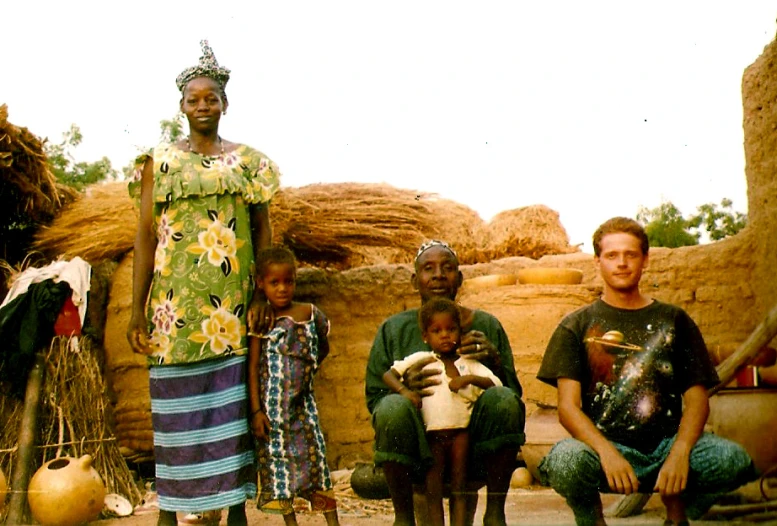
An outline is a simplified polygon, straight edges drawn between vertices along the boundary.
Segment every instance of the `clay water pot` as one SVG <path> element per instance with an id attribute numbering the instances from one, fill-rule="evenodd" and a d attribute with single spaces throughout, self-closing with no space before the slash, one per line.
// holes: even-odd
<path id="1" fill-rule="evenodd" d="M 473 290 L 480 290 L 503 286 L 515 285 L 518 280 L 518 276 L 515 274 L 492 274 L 465 279 L 462 286 L 464 290 L 470 291 Z"/>
<path id="2" fill-rule="evenodd" d="M 524 284 L 528 284 L 569 285 L 576 285 L 581 283 L 583 278 L 583 274 L 581 270 L 570 268 L 532 267 L 524 268 L 518 271 L 517 275 L 519 283 Z"/>
<path id="3" fill-rule="evenodd" d="M 350 483 L 353 490 L 358 496 L 367 499 L 386 499 L 390 497 L 388 485 L 384 474 L 382 468 L 378 467 L 371 463 L 358 463 L 351 475 Z"/>
<path id="4" fill-rule="evenodd" d="M 759 470 L 764 471 L 777 464 L 777 442 L 774 438 L 777 433 L 777 388 L 757 388 L 755 389 L 722 389 L 710 398 L 710 412 L 708 422 L 716 435 L 738 442 L 747 450 Z"/>
<path id="5" fill-rule="evenodd" d="M 523 467 L 518 467 L 513 473 L 511 477 L 510 486 L 512 488 L 525 488 L 530 486 L 533 482 L 534 478 L 531 473 L 527 468 Z"/>
<path id="6" fill-rule="evenodd" d="M 28 488 L 28 499 L 30 510 L 35 520 L 44 526 L 75 526 L 97 519 L 103 507 L 106 492 L 104 484 L 96 470 L 92 466 L 92 458 L 89 454 L 78 458 L 62 457 L 46 462 L 31 478 Z"/>

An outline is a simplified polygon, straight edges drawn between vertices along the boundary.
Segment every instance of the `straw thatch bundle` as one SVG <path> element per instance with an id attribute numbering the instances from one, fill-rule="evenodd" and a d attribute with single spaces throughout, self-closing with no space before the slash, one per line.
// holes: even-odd
<path id="1" fill-rule="evenodd" d="M 89 338 L 73 338 L 55 337 L 46 355 L 46 370 L 41 398 L 42 404 L 38 421 L 38 453 L 35 457 L 37 465 L 61 456 L 79 457 L 87 453 L 93 457 L 93 466 L 100 475 L 109 493 L 118 493 L 123 495 L 135 505 L 140 501 L 141 496 L 123 456 L 106 420 L 106 388 L 97 359 L 97 352 Z M 24 403 L 12 397 L 0 397 L 0 414 L 5 417 L 4 425 L 0 432 L 0 465 L 6 474 L 11 472 L 16 455 L 16 447 Z"/>
<path id="2" fill-rule="evenodd" d="M 420 242 L 433 237 L 443 237 L 458 249 L 474 247 L 475 231 L 483 222 L 474 211 L 460 204 L 438 198 L 430 194 L 395 188 L 384 184 L 335 183 L 310 185 L 298 188 L 284 188 L 272 204 L 271 213 L 276 241 L 290 247 L 299 260 L 312 265 L 345 268 L 368 264 L 410 262 Z"/>
<path id="3" fill-rule="evenodd" d="M 477 263 L 510 256 L 540 257 L 544 255 L 571 252 L 567 236 L 554 211 L 542 206 L 529 207 L 501 213 L 486 225 L 476 212 L 466 206 L 431 194 L 395 188 L 385 184 L 333 183 L 281 189 L 271 204 L 274 242 L 286 245 L 294 252 L 301 264 L 341 269 L 365 265 L 411 262 L 419 243 L 431 238 L 444 239 L 456 249 L 463 264 Z M 65 209 L 51 225 L 38 231 L 34 247 L 52 257 L 64 255 L 68 257 L 79 256 L 93 264 L 103 259 L 117 259 L 132 249 L 136 228 L 137 216 L 123 181 L 90 186 L 85 195 Z"/>
<path id="4" fill-rule="evenodd" d="M 117 259 L 133 247 L 137 223 L 137 216 L 134 205 L 128 193 L 126 182 L 113 182 L 90 185 L 82 196 L 64 208 L 56 219 L 49 226 L 40 228 L 35 236 L 33 248 L 53 257 L 71 258 L 77 256 L 94 265 L 104 259 Z"/>
<path id="5" fill-rule="evenodd" d="M 569 238 L 559 219 L 559 213 L 543 205 L 534 205 L 501 212 L 496 215 L 489 223 L 487 227 L 487 238 L 484 250 L 486 257 L 491 260 L 512 256 L 521 256 L 537 259 L 545 255 L 578 252 L 578 248 L 569 246 Z"/>
<path id="6" fill-rule="evenodd" d="M 25 128 L 16 126 L 8 122 L 8 107 L 4 103 L 0 107 L 0 225 L 7 225 L 23 217 L 36 222 L 49 221 L 63 204 L 75 198 L 76 192 L 58 183 L 49 168 L 41 140 Z"/>
<path id="7" fill-rule="evenodd" d="M 18 264 L 30 256 L 29 247 L 36 229 L 52 220 L 61 206 L 65 203 L 76 198 L 76 192 L 65 186 L 58 183 L 49 168 L 42 141 L 25 128 L 18 127 L 8 122 L 8 107 L 3 103 L 0 107 L 0 257 L 11 265 Z M 8 289 L 0 283 L 0 295 L 4 296 Z M 6 274 L 6 269 L 0 269 L 0 277 Z"/>
<path id="8" fill-rule="evenodd" d="M 293 250 L 301 263 L 326 267 L 343 268 L 367 264 L 410 262 L 416 248 L 423 240 L 433 237 L 443 237 L 459 250 L 476 251 L 482 221 L 476 212 L 461 204 L 424 194 L 380 184 L 337 183 L 311 185 L 299 188 L 282 188 L 271 204 L 271 215 L 275 242 L 284 244 Z M 132 250 L 138 217 L 123 181 L 90 186 L 82 197 L 63 209 L 59 217 L 49 226 L 37 231 L 34 248 L 52 257 L 60 256 L 71 257 L 78 256 L 94 264 L 103 259 L 117 259 Z"/>

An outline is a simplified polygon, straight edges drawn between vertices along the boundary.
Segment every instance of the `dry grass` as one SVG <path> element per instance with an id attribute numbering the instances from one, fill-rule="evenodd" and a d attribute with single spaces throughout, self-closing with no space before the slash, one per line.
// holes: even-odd
<path id="1" fill-rule="evenodd" d="M 137 225 L 137 215 L 132 201 L 128 194 L 126 182 L 114 182 L 89 186 L 82 197 L 64 208 L 56 219 L 50 226 L 39 229 L 35 237 L 34 248 L 53 257 L 71 258 L 77 255 L 93 265 L 104 259 L 115 259 L 132 249 Z"/>
<path id="2" fill-rule="evenodd" d="M 492 260 L 512 256 L 521 256 L 538 259 L 545 255 L 577 252 L 579 248 L 570 246 L 568 235 L 559 220 L 559 216 L 557 212 L 543 205 L 534 205 L 501 212 L 490 221 L 487 228 L 488 234 L 488 240 L 484 251 L 488 260 Z"/>
<path id="3" fill-rule="evenodd" d="M 486 225 L 476 212 L 466 206 L 431 194 L 396 188 L 384 184 L 334 183 L 281 189 L 271 203 L 274 242 L 288 246 L 302 264 L 340 270 L 365 265 L 403 263 L 411 262 L 417 248 L 423 241 L 434 238 L 446 240 L 458 253 L 462 264 L 471 264 L 512 256 L 540 257 L 547 254 L 557 254 L 575 251 L 568 243 L 568 238 L 558 219 L 558 214 L 544 206 L 527 207 L 501 213 Z M 132 249 L 137 217 L 124 182 L 92 186 L 81 199 L 64 209 L 50 227 L 42 229 L 36 234 L 35 248 L 51 257 L 76 255 L 93 263 L 107 258 L 116 260 Z"/>
<path id="4" fill-rule="evenodd" d="M 88 338 L 72 338 L 56 337 L 52 341 L 45 360 L 46 366 L 38 425 L 38 452 L 35 456 L 36 465 L 40 466 L 47 461 L 62 456 L 79 457 L 89 453 L 93 458 L 93 466 L 101 476 L 108 492 L 122 494 L 136 505 L 142 497 L 106 421 L 106 389 L 96 356 L 97 350 L 93 349 Z M 14 398 L 0 396 L 0 412 L 5 424 L 0 432 L 0 465 L 6 474 L 11 472 L 17 453 L 16 448 L 24 403 Z"/>
<path id="5" fill-rule="evenodd" d="M 62 205 L 76 198 L 77 193 L 71 189 L 58 183 L 48 167 L 47 159 L 43 149 L 43 142 L 26 128 L 16 126 L 8 122 L 8 107 L 3 103 L 0 107 L 0 224 L 5 225 L 14 217 L 24 216 L 36 222 L 44 222 L 50 220 Z"/>
<path id="6" fill-rule="evenodd" d="M 345 268 L 366 264 L 387 263 L 402 263 L 411 261 L 417 247 L 425 240 L 436 237 L 444 238 L 457 248 L 471 247 L 473 242 L 469 224 L 482 224 L 482 220 L 470 209 L 450 201 L 438 199 L 435 195 L 396 188 L 383 184 L 336 183 L 311 185 L 298 188 L 284 188 L 272 204 L 271 213 L 275 235 L 274 241 L 289 246 L 301 261 L 312 265 Z"/>

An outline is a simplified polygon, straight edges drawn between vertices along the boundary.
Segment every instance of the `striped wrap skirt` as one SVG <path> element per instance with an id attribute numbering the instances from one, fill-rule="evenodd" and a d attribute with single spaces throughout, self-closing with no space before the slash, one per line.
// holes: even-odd
<path id="1" fill-rule="evenodd" d="M 246 378 L 247 357 L 242 355 L 191 364 L 150 367 L 150 388 L 156 469 L 156 487 L 160 509 L 170 511 L 196 512 L 219 509 L 240 504 L 254 497 L 257 491 L 253 441 L 247 418 L 248 406 Z"/>

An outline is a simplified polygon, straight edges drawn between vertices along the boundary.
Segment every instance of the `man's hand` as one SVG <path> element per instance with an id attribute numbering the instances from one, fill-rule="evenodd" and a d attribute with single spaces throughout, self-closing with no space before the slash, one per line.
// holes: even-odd
<path id="1" fill-rule="evenodd" d="M 458 354 L 482 362 L 486 362 L 500 367 L 501 363 L 498 351 L 494 346 L 485 336 L 481 331 L 472 330 L 462 336 L 461 343 L 458 350 Z"/>
<path id="2" fill-rule="evenodd" d="M 680 494 L 686 487 L 688 478 L 689 466 L 689 457 L 683 452 L 678 451 L 673 448 L 661 468 L 654 489 L 663 496 L 672 496 Z"/>
<path id="3" fill-rule="evenodd" d="M 421 396 L 429 396 L 433 392 L 427 388 L 432 386 L 441 384 L 442 381 L 440 377 L 443 371 L 438 368 L 431 368 L 424 370 L 425 366 L 435 362 L 435 358 L 430 356 L 419 361 L 415 364 L 407 369 L 403 375 L 402 382 L 406 387 Z"/>
<path id="4" fill-rule="evenodd" d="M 626 459 L 614 447 L 600 455 L 600 460 L 608 482 L 611 491 L 622 494 L 628 495 L 638 491 L 639 482 L 632 467 Z"/>

